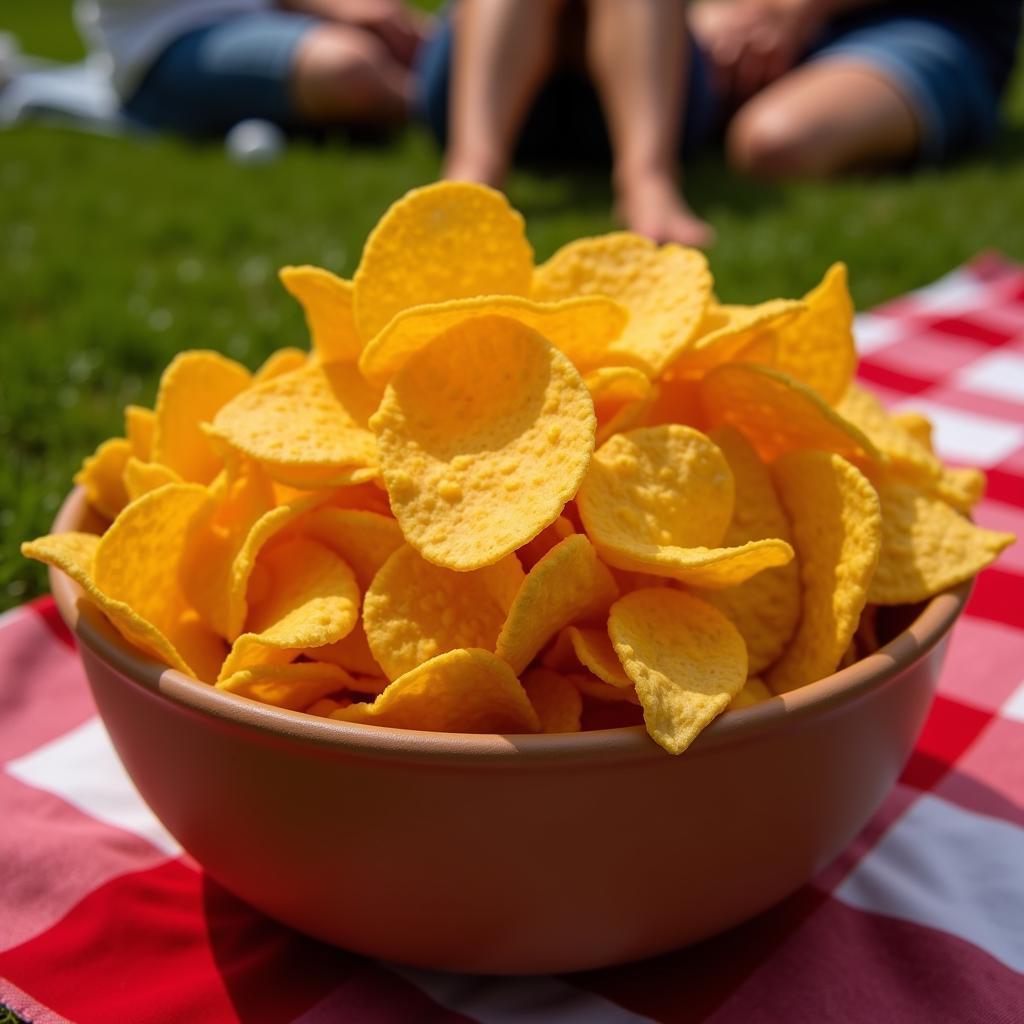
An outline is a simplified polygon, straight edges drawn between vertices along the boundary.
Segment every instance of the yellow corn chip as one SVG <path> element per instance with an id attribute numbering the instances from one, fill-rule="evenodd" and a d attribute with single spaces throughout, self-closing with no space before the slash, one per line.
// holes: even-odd
<path id="1" fill-rule="evenodd" d="M 23 555 L 56 567 L 65 573 L 81 587 L 89 599 L 104 613 L 111 623 L 126 640 L 156 660 L 188 675 L 196 674 L 173 645 L 157 627 L 140 616 L 124 602 L 112 599 L 96 586 L 93 569 L 95 555 L 100 539 L 97 535 L 71 532 L 62 534 L 45 536 L 21 545 Z"/>
<path id="2" fill-rule="evenodd" d="M 799 620 L 801 588 L 797 562 L 765 570 L 734 587 L 703 592 L 699 595 L 726 615 L 743 636 L 748 654 L 748 671 L 758 673 L 777 659 L 790 641 Z M 722 427 L 710 436 L 726 457 L 735 481 L 735 498 L 733 518 L 723 542 L 726 546 L 738 547 L 751 541 L 775 538 L 792 543 L 791 530 L 768 471 L 746 439 L 733 428 Z"/>
<path id="3" fill-rule="evenodd" d="M 700 430 L 705 430 L 704 415 L 700 397 L 700 381 L 696 379 L 662 377 L 655 383 L 650 403 L 645 406 L 640 419 L 640 426 L 655 426 L 674 423 L 690 426 Z"/>
<path id="4" fill-rule="evenodd" d="M 636 425 L 652 401 L 654 388 L 647 376 L 635 367 L 602 367 L 589 373 L 584 378 L 594 404 L 598 425 L 596 439 L 598 445 L 603 444 L 612 434 L 626 430 Z"/>
<path id="5" fill-rule="evenodd" d="M 314 660 L 332 663 L 351 673 L 366 677 L 383 677 L 383 670 L 370 650 L 362 622 L 358 621 L 352 631 L 340 640 L 328 645 L 304 650 L 303 655 Z"/>
<path id="6" fill-rule="evenodd" d="M 122 478 L 129 500 L 133 501 L 145 494 L 169 483 L 181 483 L 182 481 L 175 471 L 159 463 L 145 462 L 130 454 L 124 468 Z"/>
<path id="7" fill-rule="evenodd" d="M 93 455 L 86 457 L 81 468 L 74 478 L 74 482 L 84 488 L 88 502 L 95 510 L 108 519 L 114 519 L 130 500 L 123 478 L 126 465 L 131 454 L 131 445 L 127 439 L 115 438 L 102 442 Z"/>
<path id="8" fill-rule="evenodd" d="M 513 554 L 496 563 L 471 572 L 457 572 L 428 563 L 412 547 L 405 545 L 392 554 L 374 578 L 364 597 L 363 622 L 370 649 L 388 677 L 393 679 L 446 651 L 467 647 L 493 649 L 503 623 L 524 578 L 523 570 Z"/>
<path id="9" fill-rule="evenodd" d="M 944 468 L 930 489 L 935 495 L 964 514 L 969 514 L 984 495 L 987 482 L 984 472 L 973 467 L 953 468 Z"/>
<path id="10" fill-rule="evenodd" d="M 383 385 L 414 355 L 433 341 L 437 336 L 466 321 L 483 316 L 498 316 L 514 320 L 534 329 L 560 350 L 577 366 L 592 365 L 604 358 L 607 346 L 620 335 L 628 319 L 626 311 L 605 296 L 588 296 L 541 304 L 518 296 L 482 296 L 410 308 L 396 315 L 378 335 L 368 343 L 359 360 L 360 371 L 370 380 Z"/>
<path id="11" fill-rule="evenodd" d="M 453 732 L 484 733 L 518 733 L 539 731 L 540 723 L 522 685 L 508 666 L 488 651 L 479 649 L 461 649 L 444 653 L 418 666 L 391 683 L 372 704 L 355 704 L 333 712 L 332 717 L 343 721 L 392 727 Z"/>
<path id="12" fill-rule="evenodd" d="M 365 591 L 388 558 L 404 544 L 401 529 L 393 518 L 366 510 L 323 506 L 309 512 L 295 523 L 293 529 L 298 530 L 305 536 L 334 550 L 351 568 L 361 589 Z"/>
<path id="13" fill-rule="evenodd" d="M 353 363 L 335 363 L 321 365 L 315 363 L 251 388 L 224 406 L 215 417 L 212 432 L 238 450 L 262 462 L 273 478 L 296 487 L 326 487 L 350 481 L 355 469 L 364 470 L 375 465 L 375 447 L 366 423 L 378 404 L 379 392 L 364 381 Z"/>
<path id="14" fill-rule="evenodd" d="M 792 528 L 802 582 L 802 617 L 791 643 L 778 661 L 766 673 L 766 682 L 775 693 L 785 692 L 824 677 L 835 670 L 856 629 L 878 561 L 883 530 L 878 496 L 869 482 L 856 468 L 834 453 L 796 451 L 780 458 L 773 467 L 773 477 Z"/>
<path id="15" fill-rule="evenodd" d="M 614 436 L 595 453 L 576 500 L 587 532 L 604 561 L 616 568 L 674 578 L 696 585 L 718 587 L 736 584 L 769 567 L 783 565 L 792 559 L 792 548 L 780 539 L 755 540 L 736 548 L 718 548 L 732 517 L 734 497 L 733 476 L 721 451 L 706 436 L 691 428 L 673 424 L 639 429 Z"/>
<path id="16" fill-rule="evenodd" d="M 222 460 L 201 427 L 212 420 L 220 409 L 251 385 L 251 375 L 242 365 L 215 352 L 207 351 L 191 351 L 178 354 L 165 370 L 161 378 L 157 397 L 151 461 L 163 464 L 174 470 L 183 481 L 209 483 L 222 468 Z"/>
<path id="17" fill-rule="evenodd" d="M 665 588 L 634 591 L 613 604 L 607 627 L 617 655 L 628 677 L 634 682 L 649 735 L 669 753 L 680 754 L 712 720 L 727 708 L 747 679 L 747 659 L 742 637 L 727 618 L 707 603 L 681 591 Z"/>
<path id="18" fill-rule="evenodd" d="M 909 604 L 922 601 L 972 577 L 994 561 L 1000 552 L 1014 541 L 1013 535 L 977 527 L 944 502 L 901 480 L 894 473 L 879 473 L 871 479 L 878 493 L 882 509 L 881 555 L 866 598 L 874 604 Z"/>
<path id="19" fill-rule="evenodd" d="M 353 312 L 354 288 L 352 283 L 322 268 L 306 265 L 284 267 L 278 272 L 281 283 L 303 307 L 312 342 L 312 348 L 320 362 L 355 362 L 359 357 L 362 347 Z"/>
<path id="20" fill-rule="evenodd" d="M 580 295 L 607 295 L 621 304 L 631 316 L 621 336 L 609 346 L 606 362 L 635 366 L 653 376 L 659 374 L 685 350 L 699 325 L 710 296 L 711 280 L 705 257 L 699 251 L 672 244 L 659 247 L 647 239 L 624 231 L 595 238 L 584 238 L 564 246 L 534 272 L 532 297 L 540 301 L 554 301 Z"/>
<path id="21" fill-rule="evenodd" d="M 815 449 L 833 452 L 849 458 L 873 459 L 879 455 L 876 448 L 855 422 L 847 421 L 842 405 L 836 412 L 810 388 L 791 377 L 772 368 L 751 364 L 727 364 L 714 369 L 701 382 L 701 396 L 705 415 L 710 426 L 732 425 L 745 434 L 766 462 L 788 451 L 803 449 Z"/>
<path id="22" fill-rule="evenodd" d="M 523 217 L 509 206 L 507 199 L 499 192 L 482 185 L 458 182 L 443 182 L 410 191 L 390 207 L 368 237 L 354 281 L 354 311 L 359 333 L 364 341 L 372 339 L 397 313 L 415 306 L 486 295 L 528 295 L 533 263 L 533 252 L 525 236 Z"/>
<path id="23" fill-rule="evenodd" d="M 350 633 L 358 618 L 359 592 L 352 570 L 334 552 L 317 543 L 303 539 L 294 539 L 269 547 L 261 553 L 260 560 L 272 583 L 264 600 L 252 604 L 246 622 L 247 632 L 237 637 L 219 675 L 221 681 L 243 669 L 262 664 L 281 664 L 293 660 L 302 649 L 330 644 Z"/>
<path id="24" fill-rule="evenodd" d="M 530 570 L 517 593 L 498 636 L 495 650 L 517 673 L 521 673 L 550 639 L 566 625 L 604 614 L 619 592 L 609 571 L 600 561 L 591 543 L 582 534 L 574 534 L 559 543 Z"/>
<path id="25" fill-rule="evenodd" d="M 516 550 L 516 554 L 523 568 L 528 572 L 545 555 L 560 542 L 576 532 L 572 523 L 565 515 L 560 515 L 553 523 L 546 527 L 527 543 Z"/>
<path id="26" fill-rule="evenodd" d="M 540 731 L 544 733 L 567 733 L 580 731 L 580 718 L 582 710 L 582 699 L 579 689 L 570 681 L 558 673 L 544 669 L 535 669 L 525 674 L 522 684 L 540 722 Z"/>
<path id="27" fill-rule="evenodd" d="M 271 705 L 292 710 L 302 710 L 331 693 L 348 688 L 353 681 L 345 671 L 334 665 L 310 662 L 305 663 L 278 665 L 258 665 L 243 669 L 218 682 L 216 688 Z"/>
<path id="28" fill-rule="evenodd" d="M 933 433 L 933 425 L 927 416 L 917 412 L 906 410 L 892 413 L 891 420 L 914 439 L 917 443 L 934 454 Z"/>
<path id="29" fill-rule="evenodd" d="M 769 699 L 774 696 L 760 677 L 750 676 L 743 687 L 733 698 L 729 705 L 728 710 L 734 710 L 755 705 Z"/>
<path id="30" fill-rule="evenodd" d="M 378 456 L 394 513 L 408 541 L 433 563 L 463 572 L 494 563 L 531 539 L 553 520 L 576 491 L 593 451 L 596 422 L 587 387 L 567 358 L 533 330 L 511 319 L 479 318 L 456 326 L 411 359 L 390 383 L 370 426 L 377 438 Z"/>
<path id="31" fill-rule="evenodd" d="M 777 342 L 774 366 L 817 392 L 825 402 L 834 405 L 844 394 L 852 381 L 857 362 L 853 333 L 853 305 L 848 291 L 846 265 L 840 262 L 830 266 L 821 282 L 804 297 L 807 309 L 775 330 Z"/>
<path id="32" fill-rule="evenodd" d="M 630 680 L 627 687 L 613 686 L 591 674 L 577 672 L 566 676 L 583 695 L 602 702 L 623 703 L 640 706 L 640 701 L 633 684 Z"/>
<path id="33" fill-rule="evenodd" d="M 259 384 L 302 368 L 307 364 L 309 354 L 295 347 L 285 347 L 275 351 L 266 359 L 253 376 L 253 384 Z"/>
<path id="34" fill-rule="evenodd" d="M 606 629 L 570 626 L 565 631 L 572 644 L 573 650 L 579 662 L 598 678 L 609 685 L 622 688 L 632 687 L 632 682 L 626 674 L 618 658 Z"/>
<path id="35" fill-rule="evenodd" d="M 154 410 L 135 405 L 128 405 L 125 409 L 125 426 L 126 436 L 131 447 L 131 455 L 144 462 L 151 460 L 153 437 L 155 430 L 156 418 Z"/>

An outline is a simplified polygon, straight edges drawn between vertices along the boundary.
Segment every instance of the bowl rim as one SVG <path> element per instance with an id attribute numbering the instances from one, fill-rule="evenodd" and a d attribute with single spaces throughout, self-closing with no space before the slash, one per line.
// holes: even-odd
<path id="1" fill-rule="evenodd" d="M 595 762 L 648 761 L 658 758 L 672 758 L 651 739 L 642 725 L 562 734 L 499 734 L 443 733 L 344 722 L 283 709 L 222 690 L 166 666 L 129 645 L 83 595 L 81 587 L 59 569 L 49 567 L 51 591 L 62 618 L 80 644 L 140 688 L 198 714 L 301 745 L 385 759 L 532 764 L 568 761 L 581 765 Z M 947 635 L 967 604 L 974 583 L 971 578 L 930 599 L 915 618 L 903 631 L 874 653 L 822 679 L 749 707 L 724 712 L 703 731 L 685 752 L 687 762 L 722 746 L 749 741 L 773 730 L 796 725 L 812 717 L 824 715 L 881 687 L 924 657 Z M 72 488 L 59 509 L 51 529 L 56 534 L 81 528 L 90 511 L 83 488 Z"/>

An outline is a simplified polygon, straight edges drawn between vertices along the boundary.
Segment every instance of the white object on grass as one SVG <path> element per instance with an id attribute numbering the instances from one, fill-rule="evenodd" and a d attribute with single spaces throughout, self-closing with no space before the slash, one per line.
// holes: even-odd
<path id="1" fill-rule="evenodd" d="M 225 136 L 225 146 L 228 154 L 234 161 L 244 164 L 259 164 L 269 162 L 277 158 L 284 151 L 286 140 L 283 131 L 275 124 L 266 120 L 253 118 L 244 120 L 233 126 Z"/>

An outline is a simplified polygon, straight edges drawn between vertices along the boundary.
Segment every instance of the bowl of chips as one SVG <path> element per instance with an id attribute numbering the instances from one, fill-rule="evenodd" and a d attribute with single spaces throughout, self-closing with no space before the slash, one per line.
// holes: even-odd
<path id="1" fill-rule="evenodd" d="M 306 311 L 311 349 L 281 348 L 255 373 L 213 351 L 181 352 L 162 375 L 154 408 L 128 407 L 124 431 L 87 458 L 51 534 L 23 545 L 24 554 L 49 563 L 57 605 L 75 633 L 98 708 L 129 774 L 164 825 L 217 881 L 277 919 L 324 940 L 372 956 L 430 968 L 503 973 L 574 971 L 648 956 L 715 934 L 779 901 L 835 856 L 866 822 L 898 775 L 926 715 L 946 642 L 974 577 L 1013 539 L 969 521 L 985 480 L 976 470 L 946 468 L 933 453 L 924 417 L 890 414 L 852 379 L 856 362 L 845 268 L 836 264 L 804 298 L 733 307 L 717 301 L 703 255 L 622 233 L 571 243 L 536 267 L 519 216 L 499 193 L 478 186 L 445 183 L 408 193 L 377 224 L 352 282 L 314 267 L 285 268 L 281 280 Z"/>

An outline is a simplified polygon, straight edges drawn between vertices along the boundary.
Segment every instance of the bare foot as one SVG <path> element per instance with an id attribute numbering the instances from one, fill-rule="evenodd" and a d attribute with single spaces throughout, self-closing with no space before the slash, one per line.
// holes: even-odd
<path id="1" fill-rule="evenodd" d="M 647 177 L 624 184 L 618 188 L 617 215 L 628 229 L 660 243 L 671 242 L 704 249 L 713 243 L 715 235 L 713 228 L 694 214 L 682 198 L 671 180 L 655 177 Z"/>
<path id="2" fill-rule="evenodd" d="M 503 187 L 507 168 L 498 162 L 487 158 L 451 154 L 446 158 L 443 170 L 443 178 L 450 181 L 466 181 L 484 184 L 499 189 Z"/>

